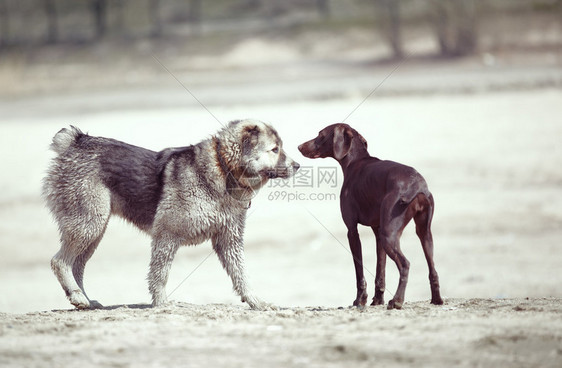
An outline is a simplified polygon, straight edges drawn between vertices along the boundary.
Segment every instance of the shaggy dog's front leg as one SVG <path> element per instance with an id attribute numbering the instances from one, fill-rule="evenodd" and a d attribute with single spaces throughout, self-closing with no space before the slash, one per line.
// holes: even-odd
<path id="1" fill-rule="evenodd" d="M 168 278 L 170 268 L 175 255 L 179 247 L 179 242 L 169 237 L 164 236 L 160 237 L 154 237 L 152 243 L 152 249 L 149 274 L 148 277 L 149 290 L 152 296 L 152 304 L 154 307 L 163 305 L 167 302 L 167 298 L 165 288 Z"/>
<path id="2" fill-rule="evenodd" d="M 255 310 L 270 310 L 275 308 L 271 305 L 262 301 L 251 293 L 248 286 L 245 273 L 245 261 L 242 235 L 243 229 L 232 228 L 229 230 L 225 230 L 223 233 L 217 234 L 212 238 L 213 247 L 221 263 L 232 281 L 234 290 L 241 298 L 242 302 L 248 303 L 251 308 Z"/>

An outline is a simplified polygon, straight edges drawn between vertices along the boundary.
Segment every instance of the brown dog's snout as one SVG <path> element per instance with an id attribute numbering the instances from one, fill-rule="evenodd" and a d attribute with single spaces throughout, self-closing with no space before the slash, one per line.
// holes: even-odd
<path id="1" fill-rule="evenodd" d="M 298 146 L 299 151 L 306 157 L 308 157 L 310 154 L 311 150 L 310 145 L 310 141 L 307 141 Z"/>
<path id="2" fill-rule="evenodd" d="M 302 155 L 308 158 L 316 158 L 320 156 L 314 151 L 316 151 L 314 145 L 314 140 L 305 142 L 298 146 L 298 148 Z"/>

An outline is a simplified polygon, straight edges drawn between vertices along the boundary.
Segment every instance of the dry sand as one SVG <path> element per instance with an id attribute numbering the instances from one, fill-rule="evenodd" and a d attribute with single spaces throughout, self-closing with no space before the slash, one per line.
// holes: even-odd
<path id="1" fill-rule="evenodd" d="M 290 308 L 266 312 L 256 312 L 240 306 L 217 304 L 198 305 L 179 303 L 153 310 L 146 305 L 121 305 L 93 311 L 58 310 L 20 315 L 0 314 L 0 365 L 30 367 L 90 366 L 119 367 L 170 367 L 175 366 L 198 367 L 220 366 L 235 367 L 329 367 L 346 366 L 369 367 L 380 365 L 387 367 L 417 366 L 440 367 L 464 366 L 469 367 L 559 367 L 562 363 L 562 325 L 560 299 L 449 299 L 444 306 L 436 307 L 424 302 L 410 303 L 401 311 L 388 311 L 382 307 L 371 307 L 362 311 L 355 308 Z"/>

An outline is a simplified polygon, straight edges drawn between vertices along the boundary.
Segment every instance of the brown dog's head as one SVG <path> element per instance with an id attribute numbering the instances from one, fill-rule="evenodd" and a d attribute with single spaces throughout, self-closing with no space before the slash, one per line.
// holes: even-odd
<path id="1" fill-rule="evenodd" d="M 367 154 L 367 141 L 357 131 L 346 124 L 333 124 L 320 131 L 317 137 L 300 145 L 298 149 L 305 157 L 312 158 L 320 158 L 331 157 L 341 162 L 346 158 L 348 163 L 356 158 Z"/>

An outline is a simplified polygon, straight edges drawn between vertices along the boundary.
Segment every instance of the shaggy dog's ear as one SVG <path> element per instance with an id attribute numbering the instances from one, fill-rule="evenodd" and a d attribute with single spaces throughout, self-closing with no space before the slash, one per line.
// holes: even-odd
<path id="1" fill-rule="evenodd" d="M 350 149 L 353 136 L 352 132 L 344 126 L 339 126 L 339 125 L 334 128 L 333 149 L 334 157 L 336 160 L 340 160 L 344 158 L 348 153 Z"/>
<path id="2" fill-rule="evenodd" d="M 242 149 L 244 153 L 250 152 L 256 145 L 258 141 L 258 137 L 260 133 L 260 128 L 256 125 L 245 126 L 242 132 Z"/>

